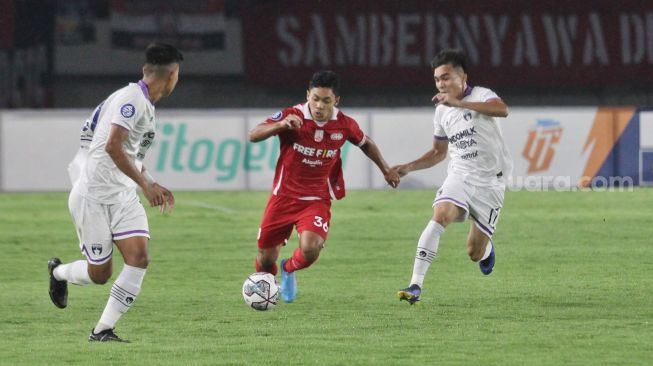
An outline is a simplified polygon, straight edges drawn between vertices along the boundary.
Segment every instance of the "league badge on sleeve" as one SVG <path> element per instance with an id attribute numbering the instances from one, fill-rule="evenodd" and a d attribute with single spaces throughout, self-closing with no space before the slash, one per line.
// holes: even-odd
<path id="1" fill-rule="evenodd" d="M 278 111 L 278 112 L 271 116 L 270 119 L 275 122 L 281 120 L 283 116 L 283 115 L 282 111 Z"/>
<path id="2" fill-rule="evenodd" d="M 126 118 L 131 118 L 135 113 L 135 107 L 131 104 L 125 104 L 121 106 L 120 111 L 121 115 Z"/>

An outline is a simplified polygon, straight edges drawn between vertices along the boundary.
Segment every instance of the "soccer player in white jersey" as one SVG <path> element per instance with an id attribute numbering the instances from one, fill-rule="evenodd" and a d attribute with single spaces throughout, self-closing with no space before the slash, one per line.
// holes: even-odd
<path id="1" fill-rule="evenodd" d="M 174 205 L 174 196 L 169 190 L 156 183 L 145 169 L 142 162 L 155 136 L 154 103 L 172 93 L 178 81 L 179 64 L 184 58 L 177 49 L 170 45 L 155 43 L 147 47 L 142 79 L 116 91 L 98 106 L 82 128 L 80 149 L 69 167 L 73 188 L 69 197 L 69 208 L 80 242 L 80 249 L 86 259 L 63 264 L 59 258 L 53 258 L 48 261 L 48 269 L 50 276 L 49 297 L 58 308 L 67 307 L 67 284 L 85 285 L 93 283 L 105 284 L 112 275 L 113 243 L 119 249 L 124 260 L 123 269 L 113 284 L 107 304 L 97 324 L 91 331 L 89 341 L 112 341 L 125 342 L 114 333 L 113 328 L 119 319 L 130 307 L 139 293 L 149 260 L 147 248 L 150 236 L 147 217 L 135 189 L 140 188 L 151 206 L 159 206 L 162 213 L 171 210 Z"/>
<path id="2" fill-rule="evenodd" d="M 433 147 L 415 161 L 393 167 L 402 177 L 412 171 L 433 167 L 446 158 L 448 151 L 451 158 L 447 177 L 437 193 L 433 202 L 433 216 L 419 238 L 410 286 L 397 292 L 399 298 L 413 304 L 419 301 L 426 272 L 436 256 L 440 238 L 449 223 L 463 221 L 469 216 L 472 221 L 467 240 L 467 253 L 472 261 L 479 262 L 481 273 L 488 275 L 492 272 L 495 261 L 494 247 L 491 239 L 495 230 L 504 200 L 505 184 L 504 177 L 511 176 L 512 160 L 504 142 L 497 117 L 507 117 L 508 106 L 490 89 L 467 85 L 466 56 L 460 50 L 442 50 L 432 61 L 433 76 L 438 92 L 432 99 L 436 104 L 434 119 L 434 134 Z"/>

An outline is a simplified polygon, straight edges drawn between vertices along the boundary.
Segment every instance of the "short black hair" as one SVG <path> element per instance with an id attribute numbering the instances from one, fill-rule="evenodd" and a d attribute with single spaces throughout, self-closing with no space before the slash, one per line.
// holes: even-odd
<path id="1" fill-rule="evenodd" d="M 334 95 L 339 96 L 340 90 L 340 79 L 338 75 L 334 72 L 329 70 L 322 70 L 314 73 L 309 83 L 308 89 L 319 87 L 329 88 L 333 90 Z"/>
<path id="2" fill-rule="evenodd" d="M 168 65 L 176 62 L 177 63 L 183 60 L 183 56 L 179 50 L 173 46 L 168 44 L 156 42 L 150 44 L 146 49 L 145 53 L 146 57 L 146 63 L 152 65 Z"/>
<path id="3" fill-rule="evenodd" d="M 442 65 L 446 64 L 450 64 L 454 67 L 461 67 L 466 74 L 467 72 L 467 60 L 466 56 L 462 50 L 458 49 L 443 49 L 435 56 L 431 62 L 432 70 Z"/>

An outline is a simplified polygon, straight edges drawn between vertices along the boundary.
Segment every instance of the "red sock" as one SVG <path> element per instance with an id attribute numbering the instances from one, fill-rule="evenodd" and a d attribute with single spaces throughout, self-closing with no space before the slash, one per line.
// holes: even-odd
<path id="1" fill-rule="evenodd" d="M 276 263 L 273 263 L 271 267 L 269 268 L 265 268 L 259 264 L 258 259 L 257 257 L 255 260 L 255 268 L 256 272 L 266 272 L 271 273 L 271 274 L 276 276 L 277 272 L 278 272 L 278 268 Z"/>
<path id="2" fill-rule="evenodd" d="M 288 259 L 284 264 L 284 271 L 289 272 L 293 272 L 297 270 L 305 268 L 310 266 L 315 260 L 310 262 L 305 259 L 302 253 L 300 248 L 298 246 L 294 252 L 291 258 Z"/>

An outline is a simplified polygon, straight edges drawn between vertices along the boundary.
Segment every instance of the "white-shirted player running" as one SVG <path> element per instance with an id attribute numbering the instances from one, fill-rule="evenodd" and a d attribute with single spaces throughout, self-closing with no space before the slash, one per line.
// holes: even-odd
<path id="1" fill-rule="evenodd" d="M 67 306 L 67 282 L 78 285 L 105 284 L 112 275 L 113 243 L 119 249 L 125 262 L 122 270 L 112 286 L 108 302 L 95 328 L 91 330 L 89 341 L 124 341 L 113 333 L 113 328 L 119 319 L 130 307 L 139 293 L 149 260 L 147 248 L 150 236 L 147 217 L 136 191 L 139 186 L 151 206 L 160 206 L 162 213 L 174 207 L 174 196 L 169 190 L 156 183 L 145 169 L 142 162 L 155 136 L 155 102 L 171 94 L 177 84 L 179 72 L 179 62 L 184 58 L 177 49 L 167 44 L 155 43 L 147 47 L 145 53 L 146 59 L 141 80 L 116 91 L 98 106 L 82 128 L 80 149 L 68 168 L 73 186 L 69 199 L 69 208 L 80 242 L 80 249 L 86 259 L 64 264 L 57 258 L 49 259 L 48 266 L 50 277 L 49 295 L 54 304 L 61 309 Z"/>
<path id="2" fill-rule="evenodd" d="M 440 237 L 449 223 L 463 221 L 469 216 L 473 220 L 467 240 L 467 251 L 471 260 L 479 263 L 480 271 L 487 276 L 492 272 L 495 261 L 494 247 L 491 239 L 496 227 L 504 200 L 505 184 L 504 177 L 510 176 L 512 169 L 512 160 L 503 139 L 500 127 L 496 117 L 507 117 L 509 108 L 494 92 L 486 88 L 468 86 L 465 54 L 458 50 L 442 50 L 432 61 L 433 74 L 438 93 L 431 99 L 437 104 L 434 117 L 434 136 L 433 147 L 421 157 L 411 162 L 393 167 L 402 177 L 412 171 L 433 167 L 446 158 L 448 151 L 451 158 L 448 168 L 448 175 L 433 201 L 433 216 L 419 238 L 410 286 L 397 292 L 399 298 L 413 304 L 419 301 L 424 278 L 429 267 L 436 256 Z"/>

